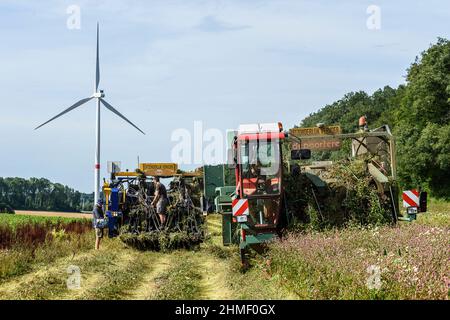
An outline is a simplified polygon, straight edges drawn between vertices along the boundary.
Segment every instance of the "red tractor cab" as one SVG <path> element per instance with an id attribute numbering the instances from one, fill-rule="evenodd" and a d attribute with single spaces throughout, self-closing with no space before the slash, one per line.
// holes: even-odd
<path id="1" fill-rule="evenodd" d="M 268 124 L 258 124 L 240 125 L 233 142 L 233 153 L 235 165 L 236 185 L 236 197 L 233 201 L 233 216 L 240 223 L 241 231 L 240 247 L 242 261 L 245 261 L 244 255 L 247 248 L 251 247 L 258 251 L 259 245 L 275 237 L 279 225 L 282 212 L 283 181 L 282 144 L 285 137 L 281 123 L 270 123 Z"/>

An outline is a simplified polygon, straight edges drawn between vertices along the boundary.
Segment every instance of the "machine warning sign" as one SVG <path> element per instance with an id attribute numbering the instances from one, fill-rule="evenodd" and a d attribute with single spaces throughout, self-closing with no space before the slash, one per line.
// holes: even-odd
<path id="1" fill-rule="evenodd" d="M 139 169 L 144 172 L 148 176 L 171 176 L 176 174 L 178 169 L 178 165 L 175 163 L 140 163 L 139 165 Z"/>
<path id="2" fill-rule="evenodd" d="M 342 131 L 340 126 L 337 125 L 335 126 L 311 127 L 303 128 L 293 128 L 289 130 L 289 133 L 298 137 L 312 136 L 329 135 L 341 134 Z"/>

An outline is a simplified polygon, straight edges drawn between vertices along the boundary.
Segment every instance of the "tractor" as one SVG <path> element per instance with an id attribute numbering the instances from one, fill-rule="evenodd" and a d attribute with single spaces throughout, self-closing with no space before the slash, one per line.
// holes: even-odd
<path id="1" fill-rule="evenodd" d="M 331 197 L 330 187 L 337 177 L 330 176 L 329 170 L 333 165 L 333 161 L 312 161 L 312 152 L 340 150 L 344 141 L 351 141 L 347 145 L 351 150 L 350 163 L 359 159 L 365 164 L 364 170 L 370 185 L 379 199 L 380 205 L 385 206 L 389 221 L 394 224 L 399 220 L 411 221 L 417 212 L 426 211 L 426 193 L 418 195 L 424 205 L 415 210 L 408 209 L 406 217 L 399 210 L 395 152 L 395 141 L 387 124 L 370 132 L 365 124 L 358 132 L 343 134 L 339 126 L 327 126 L 320 124 L 311 128 L 294 128 L 285 132 L 281 123 L 241 124 L 238 130 L 230 132 L 228 136 L 228 167 L 233 169 L 236 182 L 234 186 L 216 187 L 215 210 L 222 214 L 223 245 L 238 244 L 243 267 L 249 266 L 247 256 L 250 248 L 260 253 L 264 249 L 266 243 L 281 236 L 290 223 L 295 220 L 294 216 L 302 215 L 302 212 L 293 212 L 292 202 L 298 201 L 289 194 L 287 179 L 294 175 L 302 176 L 295 183 L 300 184 L 299 189 L 309 189 L 316 210 L 320 213 L 325 209 L 320 196 Z M 283 157 L 283 152 L 287 152 L 289 157 Z"/>
<path id="2" fill-rule="evenodd" d="M 278 236 L 287 224 L 285 208 L 283 177 L 283 148 L 287 135 L 283 130 L 281 123 L 270 123 L 268 124 L 259 124 L 241 125 L 237 131 L 233 131 L 228 134 L 228 143 L 230 147 L 228 151 L 228 169 L 234 169 L 235 186 L 216 186 L 216 195 L 214 203 L 217 212 L 223 214 L 222 225 L 223 245 L 239 243 L 241 262 L 246 263 L 246 255 L 249 247 L 259 252 L 263 249 L 263 244 Z M 309 154 L 308 150 L 301 150 L 294 156 L 299 156 L 303 159 L 308 158 Z M 205 184 L 212 179 L 206 174 L 204 178 Z"/>

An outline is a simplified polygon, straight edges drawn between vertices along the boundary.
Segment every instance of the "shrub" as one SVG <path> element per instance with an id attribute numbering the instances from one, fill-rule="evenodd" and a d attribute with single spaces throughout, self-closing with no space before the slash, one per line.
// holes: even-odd
<path id="1" fill-rule="evenodd" d="M 5 203 L 0 203 L 0 215 L 1 213 L 14 214 L 15 212 L 12 208 L 12 207 Z"/>

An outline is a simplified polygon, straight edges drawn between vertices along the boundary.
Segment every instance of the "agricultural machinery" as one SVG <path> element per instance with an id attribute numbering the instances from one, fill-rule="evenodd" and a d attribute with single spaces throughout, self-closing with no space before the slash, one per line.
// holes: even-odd
<path id="1" fill-rule="evenodd" d="M 370 206 L 369 215 L 377 209 L 384 214 L 379 218 L 392 223 L 402 220 L 412 221 L 416 213 L 426 211 L 426 193 L 413 192 L 417 199 L 417 206 L 409 206 L 406 217 L 399 210 L 395 152 L 395 142 L 388 125 L 369 131 L 366 126 L 360 128 L 359 132 L 343 134 L 339 126 L 327 126 L 320 124 L 312 128 L 294 128 L 288 132 L 284 131 L 281 123 L 243 125 L 228 135 L 229 155 L 228 166 L 234 169 L 235 185 L 224 185 L 216 188 L 215 206 L 217 211 L 223 215 L 223 245 L 239 244 L 242 264 L 247 264 L 246 254 L 250 248 L 260 252 L 268 241 L 282 235 L 286 227 L 294 221 L 310 222 L 312 215 L 305 213 L 315 211 L 320 223 L 343 224 L 353 213 L 348 204 L 356 199 L 356 194 L 351 193 L 351 185 L 362 183 L 367 186 L 367 197 L 361 196 L 360 206 Z M 320 153 L 343 150 L 351 151 L 351 156 L 344 161 L 313 161 L 313 152 Z M 355 163 L 360 164 L 358 172 L 352 172 Z M 346 185 L 342 183 L 343 176 L 350 177 Z M 205 184 L 212 179 L 206 174 Z M 326 213 L 335 209 L 335 216 Z M 290 157 L 285 157 L 283 153 L 287 153 Z M 357 208 L 364 212 L 366 208 Z"/>
<path id="2" fill-rule="evenodd" d="M 195 172 L 181 172 L 175 163 L 141 163 L 135 172 L 121 171 L 117 164 L 110 164 L 111 179 L 103 187 L 110 236 L 119 236 L 126 243 L 140 249 L 163 250 L 169 248 L 189 248 L 202 242 L 204 238 L 204 214 L 215 211 L 222 214 L 222 236 L 224 245 L 238 244 L 242 262 L 246 266 L 249 248 L 261 253 L 267 242 L 282 236 L 287 227 L 295 223 L 316 223 L 320 226 L 340 226 L 353 219 L 362 223 L 380 222 L 393 224 L 400 220 L 413 221 L 418 213 L 426 211 L 426 193 L 413 190 L 403 191 L 403 203 L 407 214 L 400 213 L 395 154 L 395 141 L 387 125 L 369 131 L 365 123 L 357 133 L 342 133 L 340 127 L 321 124 L 311 128 L 294 128 L 285 132 L 281 123 L 240 125 L 237 131 L 230 131 L 227 136 L 228 154 L 228 165 L 205 166 Z M 151 203 L 154 197 L 155 190 L 152 181 L 155 176 L 170 180 L 168 192 L 169 202 L 167 221 L 163 224 Z M 324 156 L 334 151 L 339 152 L 338 156 L 324 161 Z"/>
<path id="3" fill-rule="evenodd" d="M 183 247 L 187 248 L 201 243 L 204 237 L 203 224 L 203 211 L 201 207 L 202 189 L 202 175 L 201 171 L 193 172 L 180 172 L 176 163 L 140 163 L 136 172 L 120 171 L 118 163 L 109 163 L 109 170 L 112 176 L 109 182 L 104 181 L 103 190 L 109 233 L 110 237 L 119 236 L 121 240 L 130 245 L 140 249 L 159 250 Z M 166 221 L 161 223 L 160 217 L 151 203 L 155 195 L 154 177 L 159 177 L 168 183 L 168 203 Z"/>

